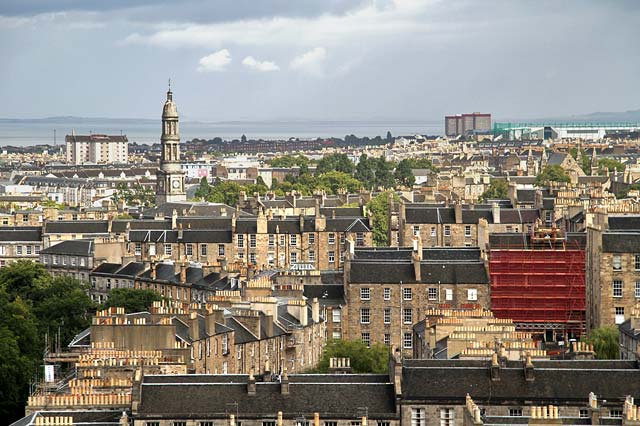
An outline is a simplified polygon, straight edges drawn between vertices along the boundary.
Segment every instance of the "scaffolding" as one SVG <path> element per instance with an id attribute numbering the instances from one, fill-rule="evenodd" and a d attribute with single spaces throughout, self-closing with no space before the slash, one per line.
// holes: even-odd
<path id="1" fill-rule="evenodd" d="M 489 266 L 491 281 L 491 308 L 497 318 L 511 318 L 519 330 L 536 332 L 550 332 L 547 336 L 570 338 L 577 338 L 585 332 L 585 249 L 577 242 L 567 241 L 566 234 L 556 228 L 539 228 L 527 236 L 523 235 L 522 245 L 510 247 L 498 244 L 492 247 L 489 254 Z"/>

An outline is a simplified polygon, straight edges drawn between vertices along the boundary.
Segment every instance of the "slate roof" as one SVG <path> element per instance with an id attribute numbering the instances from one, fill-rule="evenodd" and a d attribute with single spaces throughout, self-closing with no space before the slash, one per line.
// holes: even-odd
<path id="1" fill-rule="evenodd" d="M 499 370 L 500 381 L 495 382 L 491 381 L 489 371 L 490 361 L 464 362 L 436 361 L 405 361 L 402 378 L 403 399 L 407 400 L 464 402 L 465 395 L 469 393 L 478 404 L 490 402 L 494 404 L 502 403 L 531 401 L 537 403 L 544 401 L 560 404 L 564 401 L 577 402 L 586 400 L 590 392 L 594 392 L 599 398 L 609 401 L 624 400 L 626 395 L 640 397 L 640 370 L 636 361 L 544 361 L 534 361 L 534 381 L 525 381 L 522 362 L 512 362 Z"/>
<path id="2" fill-rule="evenodd" d="M 93 274 L 106 274 L 111 275 L 118 271 L 118 270 L 122 268 L 122 265 L 118 263 L 110 263 L 106 262 L 101 264 L 95 268 L 90 272 Z"/>
<path id="3" fill-rule="evenodd" d="M 554 152 L 550 154 L 547 161 L 547 165 L 561 165 L 565 160 L 568 154 L 566 153 Z"/>
<path id="4" fill-rule="evenodd" d="M 338 285 L 304 285 L 304 296 L 309 299 L 318 298 L 320 304 L 324 306 L 326 305 L 330 305 L 334 306 L 344 304 L 344 286 L 340 284 Z"/>
<path id="5" fill-rule="evenodd" d="M 614 230 L 640 230 L 640 215 L 635 215 L 613 216 L 611 214 L 608 218 L 609 229 Z"/>
<path id="6" fill-rule="evenodd" d="M 421 263 L 421 283 L 428 284 L 487 284 L 489 281 L 486 269 L 480 257 L 480 252 L 478 248 L 468 248 L 433 248 L 423 249 L 423 259 Z M 355 258 L 351 260 L 349 283 L 386 283 L 390 284 L 409 283 L 416 283 L 414 267 L 411 258 L 411 249 L 404 248 L 395 250 L 391 249 L 381 250 L 363 249 L 355 251 Z"/>
<path id="7" fill-rule="evenodd" d="M 491 233 L 489 236 L 489 244 L 492 249 L 516 249 L 531 248 L 531 244 L 529 234 L 525 232 L 521 232 L 517 233 L 514 232 L 510 233 Z M 586 246 L 586 233 L 582 232 L 567 232 L 566 245 L 567 249 L 584 249 Z"/>
<path id="8" fill-rule="evenodd" d="M 237 403 L 237 408 L 244 418 L 263 418 L 267 414 L 273 416 L 280 410 L 286 418 L 299 417 L 302 413 L 307 418 L 312 418 L 314 412 L 318 412 L 321 418 L 335 418 L 354 419 L 354 407 L 367 406 L 369 417 L 379 419 L 397 419 L 393 386 L 389 383 L 381 383 L 360 381 L 362 376 L 349 376 L 336 378 L 332 375 L 318 375 L 315 380 L 302 383 L 296 381 L 295 376 L 290 376 L 289 395 L 281 395 L 280 384 L 276 382 L 256 382 L 256 395 L 247 396 L 247 376 L 229 376 L 230 383 L 214 382 L 205 375 L 191 376 L 167 376 L 162 383 L 155 382 L 150 376 L 145 376 L 141 388 L 141 400 L 137 417 L 141 419 L 168 418 L 193 419 L 208 418 L 227 418 L 228 404 Z"/>
<path id="9" fill-rule="evenodd" d="M 49 221 L 44 224 L 44 234 L 62 234 L 66 233 L 75 234 L 108 234 L 108 221 L 104 220 L 93 221 L 87 220 L 77 221 L 72 220 L 68 221 Z"/>
<path id="10" fill-rule="evenodd" d="M 415 205 L 405 207 L 405 217 L 407 223 L 427 223 L 450 224 L 456 223 L 455 220 L 455 215 L 454 208 L 450 207 L 433 207 L 428 205 L 424 206 L 419 206 Z"/>
<path id="11" fill-rule="evenodd" d="M 609 253 L 640 253 L 640 230 L 630 230 L 628 231 L 605 231 L 602 235 L 602 252 Z"/>
<path id="12" fill-rule="evenodd" d="M 120 276 L 130 277 L 132 278 L 136 276 L 142 272 L 147 268 L 145 264 L 141 262 L 130 262 L 117 272 L 117 275 Z"/>
<path id="13" fill-rule="evenodd" d="M 92 240 L 83 240 L 69 240 L 61 242 L 47 248 L 42 249 L 40 253 L 45 254 L 65 255 L 76 256 L 86 256 L 88 257 L 93 255 L 94 245 Z"/>
<path id="14" fill-rule="evenodd" d="M 536 190 L 534 189 L 518 189 L 517 192 L 517 199 L 519 203 L 534 203 L 535 201 L 535 196 Z"/>
<path id="15" fill-rule="evenodd" d="M 0 227 L 0 241 L 5 242 L 42 242 L 42 228 L 38 227 Z"/>

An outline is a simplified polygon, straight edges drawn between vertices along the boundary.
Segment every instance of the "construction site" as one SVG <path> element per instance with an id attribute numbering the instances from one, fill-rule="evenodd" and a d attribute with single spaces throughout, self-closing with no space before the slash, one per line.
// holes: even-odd
<path id="1" fill-rule="evenodd" d="M 514 234 L 497 234 L 491 236 L 489 255 L 489 265 L 491 284 L 491 309 L 497 318 L 511 318 L 517 330 L 530 332 L 538 339 L 549 343 L 558 342 L 560 346 L 574 339 L 578 339 L 585 331 L 585 241 L 583 236 L 566 232 L 556 227 L 546 228 L 536 226 L 530 233 Z"/>

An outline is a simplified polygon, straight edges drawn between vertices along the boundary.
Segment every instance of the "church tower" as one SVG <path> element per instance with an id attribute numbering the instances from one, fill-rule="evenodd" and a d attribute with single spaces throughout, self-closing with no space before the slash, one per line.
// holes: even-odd
<path id="1" fill-rule="evenodd" d="M 157 194 L 156 199 L 157 205 L 172 202 L 186 201 L 185 182 L 184 174 L 181 170 L 178 121 L 177 107 L 173 101 L 170 85 L 167 94 L 167 99 L 164 105 L 162 116 L 161 157 L 160 168 L 157 173 Z"/>

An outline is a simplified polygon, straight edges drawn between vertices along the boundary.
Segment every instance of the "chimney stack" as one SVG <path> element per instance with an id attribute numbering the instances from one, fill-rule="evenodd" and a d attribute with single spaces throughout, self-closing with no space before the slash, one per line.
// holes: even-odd
<path id="1" fill-rule="evenodd" d="M 281 378 L 281 394 L 284 395 L 289 395 L 289 381 L 286 369 L 286 366 L 283 367 L 283 372 Z"/>
<path id="2" fill-rule="evenodd" d="M 252 369 L 249 375 L 249 377 L 247 387 L 247 392 L 249 396 L 253 396 L 256 395 L 256 381 L 253 373 L 253 369 Z"/>
<path id="3" fill-rule="evenodd" d="M 151 281 L 156 279 L 156 270 L 157 266 L 155 260 L 151 260 L 150 269 L 151 269 L 150 274 Z"/>
<path id="4" fill-rule="evenodd" d="M 178 214 L 176 210 L 175 209 L 172 211 L 171 222 L 171 229 L 176 229 L 177 227 L 177 220 Z"/>
<path id="5" fill-rule="evenodd" d="M 531 382 L 535 380 L 534 373 L 534 367 L 532 363 L 531 356 L 528 352 L 526 358 L 524 370 L 525 375 L 525 379 L 527 382 Z"/>
<path id="6" fill-rule="evenodd" d="M 498 362 L 498 356 L 495 352 L 492 356 L 491 366 L 490 369 L 490 373 L 491 381 L 499 381 L 500 379 L 499 375 L 500 367 L 499 363 Z"/>
<path id="7" fill-rule="evenodd" d="M 312 309 L 312 321 L 315 325 L 316 324 L 320 322 L 320 310 L 318 298 L 313 297 L 312 301 L 312 305 L 311 303 Z"/>
<path id="8" fill-rule="evenodd" d="M 492 203 L 492 208 L 493 224 L 497 224 L 501 223 L 500 212 L 501 209 L 499 204 L 497 202 L 493 202 L 495 203 Z"/>

